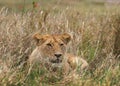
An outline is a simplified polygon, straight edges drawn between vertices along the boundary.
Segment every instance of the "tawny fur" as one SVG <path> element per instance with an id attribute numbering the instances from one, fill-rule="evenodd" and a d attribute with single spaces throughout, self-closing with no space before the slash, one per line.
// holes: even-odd
<path id="1" fill-rule="evenodd" d="M 57 34 L 52 35 L 46 34 L 48 35 L 41 35 L 37 33 L 38 34 L 34 34 L 33 37 L 35 39 L 37 47 L 35 48 L 29 58 L 29 62 L 31 66 L 32 65 L 37 62 L 43 62 L 45 65 L 46 63 L 50 66 L 48 67 L 55 67 L 62 68 L 64 69 L 64 73 L 68 73 L 69 71 L 77 69 L 77 68 L 79 65 L 81 70 L 82 70 L 88 67 L 88 65 L 87 61 L 82 58 L 81 58 L 77 56 L 75 56 L 71 54 L 66 53 L 66 47 L 68 43 L 71 39 L 71 36 L 70 35 L 65 33 L 66 34 L 61 34 L 55 35 Z M 62 55 L 58 58 L 60 59 L 56 59 L 56 55 Z"/>

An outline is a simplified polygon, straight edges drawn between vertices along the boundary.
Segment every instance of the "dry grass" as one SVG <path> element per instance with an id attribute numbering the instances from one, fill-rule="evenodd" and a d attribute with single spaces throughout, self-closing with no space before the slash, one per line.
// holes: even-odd
<path id="1" fill-rule="evenodd" d="M 53 9 L 49 11 L 44 11 L 40 10 L 34 11 L 30 11 L 23 14 L 24 13 L 17 13 L 11 12 L 10 14 L 6 8 L 2 8 L 0 11 L 0 66 L 0 85 L 7 86 L 11 86 L 15 85 L 19 86 L 23 85 L 28 86 L 37 86 L 42 85 L 49 86 L 54 84 L 55 86 L 57 85 L 61 85 L 60 83 L 62 79 L 62 85 L 66 85 L 71 86 L 119 86 L 120 84 L 120 67 L 119 56 L 117 61 L 115 58 L 117 56 L 113 54 L 114 47 L 116 36 L 115 31 L 116 33 L 116 23 L 119 27 L 120 25 L 117 23 L 116 18 L 119 20 L 118 18 L 120 17 L 119 13 L 112 10 L 107 11 L 99 10 L 94 9 L 94 11 L 87 11 L 72 9 L 68 7 L 69 8 L 67 8 L 63 10 L 59 10 Z M 24 61 L 30 54 L 35 47 L 34 43 L 31 38 L 32 34 L 39 31 L 41 34 L 48 33 L 62 33 L 66 32 L 71 34 L 73 39 L 70 43 L 67 51 L 77 55 L 80 55 L 87 60 L 90 64 L 90 66 L 88 70 L 76 79 L 75 79 L 68 83 L 67 81 L 60 76 L 57 76 L 57 77 L 53 74 L 51 74 L 47 71 L 38 66 L 35 66 L 31 73 L 27 78 L 26 76 L 27 72 L 26 74 L 28 68 L 24 67 L 23 63 Z"/>

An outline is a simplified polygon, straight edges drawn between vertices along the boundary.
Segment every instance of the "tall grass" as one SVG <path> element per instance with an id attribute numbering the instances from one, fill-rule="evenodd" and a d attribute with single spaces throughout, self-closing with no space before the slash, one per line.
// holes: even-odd
<path id="1" fill-rule="evenodd" d="M 9 13 L 7 8 L 2 8 L 0 11 L 0 66 L 0 85 L 11 86 L 15 85 L 19 86 L 23 85 L 28 86 L 37 86 L 41 85 L 46 86 L 55 85 L 82 86 L 119 86 L 120 84 L 119 79 L 120 81 L 120 66 L 119 68 L 120 63 L 118 59 L 115 59 L 116 55 L 114 54 L 113 53 L 116 36 L 115 31 L 116 33 L 116 19 L 120 16 L 118 12 L 112 11 L 104 11 L 98 12 L 99 8 L 98 10 L 91 11 L 87 11 L 72 9 L 68 7 L 69 8 L 67 8 L 63 10 L 59 10 L 53 9 L 49 11 L 37 10 L 39 11 L 31 11 L 27 12 L 22 15 L 22 13 L 15 13 L 13 12 Z M 59 33 L 64 33 L 66 32 L 71 34 L 72 38 L 71 42 L 68 46 L 68 52 L 75 54 L 80 56 L 88 61 L 90 65 L 88 70 L 76 79 L 69 80 L 67 81 L 68 78 L 63 79 L 59 74 L 56 76 L 48 71 L 47 71 L 39 66 L 38 65 L 33 68 L 31 73 L 28 77 L 27 75 L 27 67 L 24 67 L 24 62 L 29 56 L 32 51 L 35 47 L 35 45 L 31 38 L 31 37 L 35 32 L 39 32 L 41 34 L 50 33 L 54 34 Z M 117 25 L 119 26 L 118 22 Z"/>

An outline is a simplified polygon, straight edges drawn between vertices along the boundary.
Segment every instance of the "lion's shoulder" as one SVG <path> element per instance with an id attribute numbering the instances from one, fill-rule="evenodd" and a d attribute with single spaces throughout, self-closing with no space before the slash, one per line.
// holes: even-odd
<path id="1" fill-rule="evenodd" d="M 83 57 L 72 55 L 74 54 L 67 53 L 66 55 L 67 61 L 72 68 L 72 69 L 76 69 L 78 66 L 82 66 L 79 68 L 84 69 L 87 67 L 88 67 L 88 65 L 87 61 L 82 58 Z"/>

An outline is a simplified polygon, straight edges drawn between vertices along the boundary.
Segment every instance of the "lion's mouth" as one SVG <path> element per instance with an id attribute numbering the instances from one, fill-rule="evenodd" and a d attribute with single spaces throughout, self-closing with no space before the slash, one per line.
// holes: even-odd
<path id="1" fill-rule="evenodd" d="M 52 63 L 61 63 L 63 61 L 59 59 L 55 59 L 57 60 L 51 60 Z"/>

